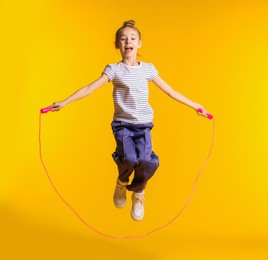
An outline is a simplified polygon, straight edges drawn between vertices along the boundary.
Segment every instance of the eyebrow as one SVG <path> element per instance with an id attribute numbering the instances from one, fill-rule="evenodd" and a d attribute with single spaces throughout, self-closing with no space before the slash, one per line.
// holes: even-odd
<path id="1" fill-rule="evenodd" d="M 124 36 L 128 36 L 125 34 L 121 34 L 120 37 Z M 134 33 L 130 35 L 133 36 L 133 35 L 136 36 L 138 35 Z"/>

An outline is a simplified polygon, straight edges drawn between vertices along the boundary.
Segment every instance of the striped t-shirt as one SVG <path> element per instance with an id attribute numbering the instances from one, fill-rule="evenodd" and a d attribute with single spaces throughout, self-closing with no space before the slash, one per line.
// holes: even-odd
<path id="1" fill-rule="evenodd" d="M 140 124 L 152 122 L 153 118 L 153 110 L 148 101 L 149 92 L 148 87 L 148 81 L 154 80 L 158 74 L 158 72 L 153 64 L 149 63 L 139 62 L 139 66 L 131 66 L 127 65 L 122 62 L 115 64 L 110 64 L 105 67 L 103 74 L 106 74 L 108 76 L 109 82 L 112 82 L 114 86 L 113 94 L 114 106 L 114 114 L 113 121 L 122 121 L 134 124 Z"/>

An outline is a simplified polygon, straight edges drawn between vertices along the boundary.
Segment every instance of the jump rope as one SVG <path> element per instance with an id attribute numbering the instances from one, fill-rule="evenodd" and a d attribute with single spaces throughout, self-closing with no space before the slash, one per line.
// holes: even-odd
<path id="1" fill-rule="evenodd" d="M 52 111 L 54 107 L 48 107 L 40 110 L 39 121 L 39 153 L 41 162 L 51 185 L 58 196 L 67 207 L 77 216 L 79 220 L 94 232 L 104 237 L 112 239 L 128 239 L 143 238 L 148 236 L 155 232 L 165 228 L 172 224 L 181 214 L 184 210 L 191 200 L 195 191 L 198 180 L 200 176 L 208 162 L 211 155 L 214 144 L 215 122 L 212 115 L 210 114 L 207 115 L 207 118 L 212 120 L 213 124 L 212 125 L 212 136 L 211 145 L 207 156 L 203 164 L 196 177 L 190 194 L 183 206 L 175 216 L 165 224 L 157 227 L 146 233 L 138 235 L 120 236 L 111 235 L 100 231 L 94 227 L 89 223 L 75 210 L 73 206 L 71 206 L 69 202 L 65 200 L 56 187 L 54 183 L 51 178 L 43 159 L 42 152 L 42 141 L 41 137 L 42 123 L 42 114 Z M 202 114 L 202 109 L 200 107 L 197 111 Z"/>

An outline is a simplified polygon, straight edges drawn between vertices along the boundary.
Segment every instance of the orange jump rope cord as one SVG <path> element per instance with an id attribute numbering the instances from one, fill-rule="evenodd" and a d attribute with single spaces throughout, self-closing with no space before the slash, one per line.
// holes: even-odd
<path id="1" fill-rule="evenodd" d="M 200 176 L 208 162 L 211 155 L 214 144 L 215 126 L 215 121 L 213 118 L 212 137 L 211 146 L 205 161 L 202 166 L 198 174 L 195 179 L 191 192 L 185 203 L 178 213 L 168 222 L 165 224 L 155 228 L 148 232 L 140 235 L 120 236 L 116 236 L 107 234 L 98 230 L 95 228 L 89 223 L 82 218 L 79 214 L 63 197 L 57 189 L 50 176 L 43 159 L 42 152 L 42 141 L 41 137 L 42 123 L 42 116 L 40 112 L 39 119 L 39 151 L 40 159 L 48 179 L 54 190 L 65 205 L 77 216 L 80 221 L 93 231 L 98 234 L 107 238 L 114 239 L 126 239 L 143 238 L 153 233 L 169 226 L 170 225 L 179 217 L 191 200 L 195 191 L 198 180 Z"/>

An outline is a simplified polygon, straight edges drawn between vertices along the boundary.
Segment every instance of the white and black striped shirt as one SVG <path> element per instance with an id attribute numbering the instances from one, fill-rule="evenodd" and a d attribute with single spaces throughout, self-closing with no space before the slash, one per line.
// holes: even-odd
<path id="1" fill-rule="evenodd" d="M 158 74 L 158 72 L 152 63 L 148 63 L 140 62 L 138 66 L 131 66 L 127 65 L 122 62 L 115 64 L 110 64 L 105 67 L 103 74 L 106 74 L 108 76 L 109 82 L 113 82 L 114 88 L 113 92 L 114 108 L 114 121 L 122 121 L 134 124 L 140 124 L 152 122 L 153 118 L 153 110 L 148 101 L 149 92 L 148 87 L 148 81 L 154 80 Z"/>

